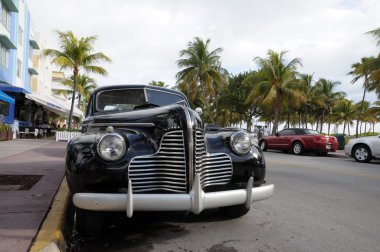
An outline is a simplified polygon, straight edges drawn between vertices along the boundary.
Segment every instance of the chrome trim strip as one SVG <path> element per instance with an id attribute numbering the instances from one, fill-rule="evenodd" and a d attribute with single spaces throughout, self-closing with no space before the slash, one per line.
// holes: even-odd
<path id="1" fill-rule="evenodd" d="M 187 189 L 186 158 L 184 138 L 184 134 L 182 130 L 177 130 L 175 131 L 170 131 L 164 134 L 161 138 L 159 148 L 156 153 L 149 155 L 137 156 L 131 159 L 128 170 L 128 176 L 134 184 L 133 190 L 136 193 L 147 191 L 164 190 L 179 193 L 185 193 Z M 174 143 L 173 140 L 177 140 Z"/>
<path id="2" fill-rule="evenodd" d="M 87 126 L 90 127 L 94 127 L 111 126 L 118 126 L 141 127 L 153 127 L 156 125 L 153 123 L 88 123 Z"/>
<path id="3" fill-rule="evenodd" d="M 187 127 L 187 138 L 188 142 L 187 147 L 188 147 L 187 158 L 187 165 L 188 171 L 189 177 L 188 175 L 189 190 L 193 189 L 192 188 L 194 177 L 194 162 L 193 158 L 194 146 L 194 142 L 193 125 L 190 114 L 188 110 L 188 109 L 183 106 L 182 105 L 183 111 L 184 109 L 186 119 Z"/>
<path id="4" fill-rule="evenodd" d="M 200 213 L 202 210 L 207 209 L 243 204 L 248 208 L 254 202 L 266 199 L 270 197 L 274 194 L 274 184 L 251 188 L 251 178 L 246 189 L 240 189 L 206 193 L 202 189 L 200 185 L 200 177 L 196 173 L 192 189 L 190 193 L 182 194 L 132 194 L 133 186 L 130 181 L 127 194 L 123 193 L 114 194 L 110 193 L 76 193 L 73 197 L 73 203 L 77 208 L 96 211 L 126 211 L 128 217 L 131 217 L 134 211 L 191 211 L 196 214 Z"/>

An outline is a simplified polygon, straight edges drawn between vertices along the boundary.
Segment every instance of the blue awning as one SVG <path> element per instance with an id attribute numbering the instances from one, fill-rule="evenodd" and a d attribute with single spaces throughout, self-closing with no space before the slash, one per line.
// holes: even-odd
<path id="1" fill-rule="evenodd" d="M 17 93 L 22 93 L 26 94 L 31 93 L 26 90 L 20 87 L 13 86 L 9 84 L 4 82 L 0 82 L 0 91 L 12 92 Z"/>
<path id="2" fill-rule="evenodd" d="M 6 94 L 0 90 L 0 100 L 2 100 L 8 103 L 14 104 L 15 102 L 15 100 L 11 97 Z"/>

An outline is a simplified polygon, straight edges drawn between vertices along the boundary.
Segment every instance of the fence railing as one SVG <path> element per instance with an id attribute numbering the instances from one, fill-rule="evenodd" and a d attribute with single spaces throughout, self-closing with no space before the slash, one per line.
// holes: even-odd
<path id="1" fill-rule="evenodd" d="M 81 135 L 81 132 L 75 132 L 61 131 L 57 131 L 56 134 L 56 141 L 69 141 L 73 138 L 77 137 Z"/>

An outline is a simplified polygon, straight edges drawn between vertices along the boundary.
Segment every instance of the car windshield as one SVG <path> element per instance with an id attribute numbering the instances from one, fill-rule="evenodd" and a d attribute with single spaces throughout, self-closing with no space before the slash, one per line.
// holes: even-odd
<path id="1" fill-rule="evenodd" d="M 187 103 L 182 96 L 172 93 L 147 89 L 146 88 L 146 92 L 142 89 L 122 89 L 110 90 L 99 92 L 97 96 L 96 109 L 99 112 L 111 111 L 130 110 L 146 108 L 145 105 L 152 107 L 157 107 L 164 106 L 177 103 Z"/>
<path id="2" fill-rule="evenodd" d="M 321 133 L 315 130 L 304 130 L 305 134 L 310 135 L 320 135 Z"/>

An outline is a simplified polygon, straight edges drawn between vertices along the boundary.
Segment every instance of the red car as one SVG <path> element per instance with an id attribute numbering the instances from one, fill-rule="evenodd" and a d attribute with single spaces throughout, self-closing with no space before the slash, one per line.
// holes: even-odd
<path id="1" fill-rule="evenodd" d="M 315 152 L 321 155 L 325 155 L 329 152 L 335 152 L 338 148 L 338 144 L 337 139 L 333 136 L 325 136 L 314 130 L 297 128 L 288 128 L 290 129 L 285 129 L 279 132 L 274 136 L 267 136 L 260 140 L 259 144 L 262 150 L 265 151 L 268 149 L 274 149 L 281 150 L 285 152 L 291 151 L 297 155 L 301 155 L 305 151 L 311 152 Z"/>

